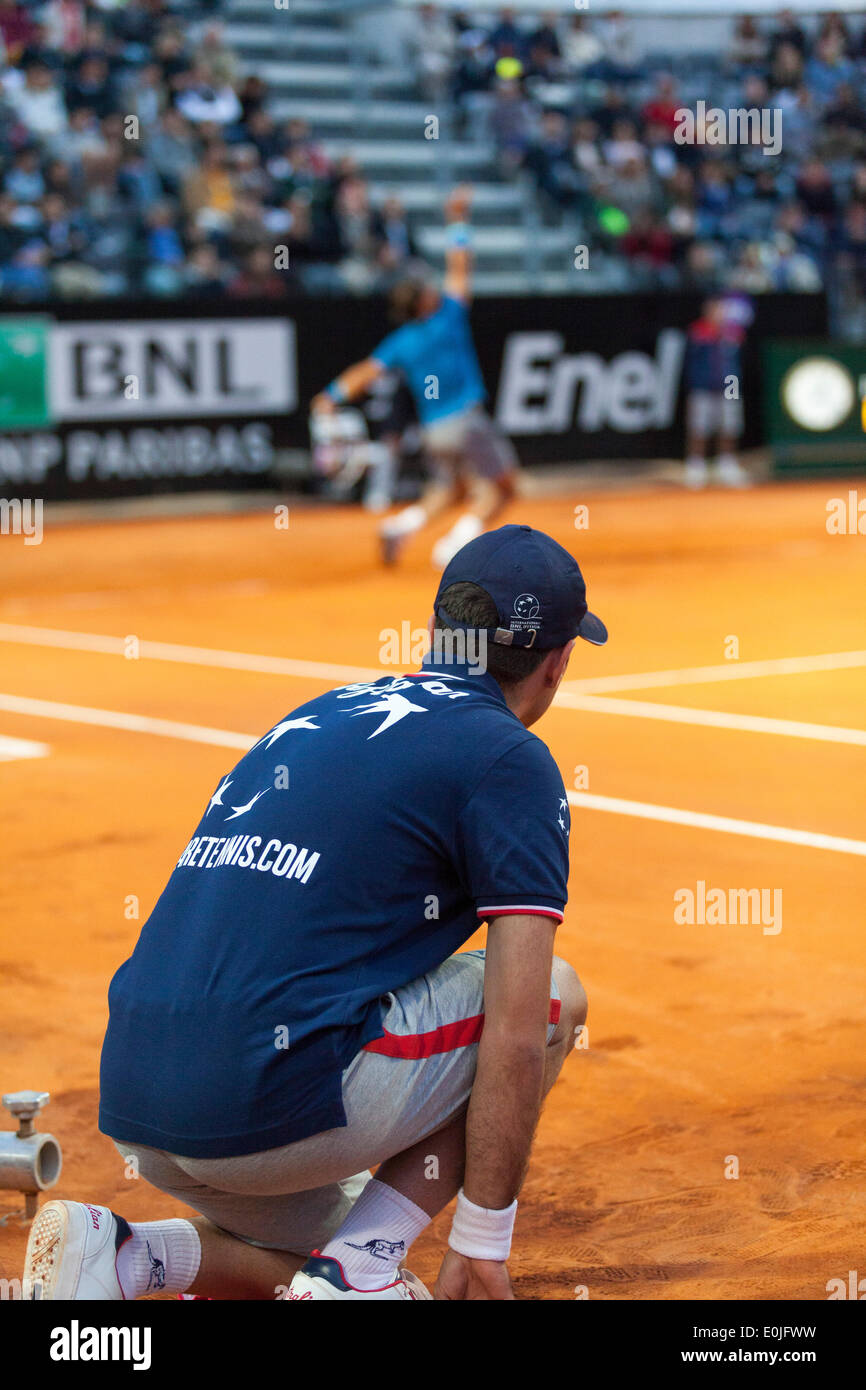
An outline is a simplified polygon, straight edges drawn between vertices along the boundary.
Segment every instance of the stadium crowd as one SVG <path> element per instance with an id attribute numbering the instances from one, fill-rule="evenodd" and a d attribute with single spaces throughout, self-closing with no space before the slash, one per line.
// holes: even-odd
<path id="1" fill-rule="evenodd" d="M 301 289 L 368 288 L 416 250 L 403 210 L 396 198 L 373 210 L 367 185 L 351 155 L 329 162 L 302 120 L 276 121 L 269 110 L 268 89 L 255 73 L 244 74 L 222 37 L 219 0 L 56 0 L 30 6 L 0 1 L 0 296 L 17 301 L 141 294 L 166 297 L 279 296 Z M 285 248 L 276 264 L 275 247 Z"/>
<path id="2" fill-rule="evenodd" d="M 588 244 L 627 268 L 628 286 L 814 290 L 824 283 L 843 284 L 854 300 L 866 301 L 866 29 L 829 14 L 807 29 L 788 13 L 766 22 L 733 19 L 727 51 L 681 69 L 642 53 L 631 21 L 619 13 L 531 16 L 505 10 L 485 20 L 423 4 L 411 17 L 406 42 L 420 92 L 449 110 L 459 139 L 483 135 L 494 145 L 500 177 L 526 181 L 548 223 L 574 222 Z M 0 296 L 19 302 L 137 293 L 147 296 L 264 296 L 381 287 L 417 252 L 411 224 L 397 196 L 374 208 L 362 169 L 351 154 L 329 159 L 304 120 L 275 120 L 268 87 L 254 71 L 245 72 L 223 40 L 220 0 L 55 0 L 27 5 L 0 1 Z M 758 138 L 747 144 L 677 144 L 677 111 L 699 98 L 718 108 L 771 108 L 783 112 L 782 153 L 768 159 Z"/>
<path id="3" fill-rule="evenodd" d="M 431 89 L 449 89 L 458 110 L 460 128 L 486 129 L 495 143 L 503 175 L 532 178 L 547 221 L 578 215 L 589 243 L 626 261 L 632 286 L 812 291 L 826 283 L 845 286 L 857 300 L 866 294 L 866 29 L 829 13 L 807 28 L 786 10 L 765 23 L 746 16 L 733 20 L 726 52 L 691 56 L 679 63 L 641 52 L 633 22 L 622 14 L 525 17 L 504 9 L 493 27 L 481 28 L 462 17 L 451 19 L 428 4 L 418 16 L 418 78 Z M 727 144 L 677 143 L 678 111 L 700 102 L 710 109 L 779 112 L 780 152 L 764 153 L 764 136 Z"/>

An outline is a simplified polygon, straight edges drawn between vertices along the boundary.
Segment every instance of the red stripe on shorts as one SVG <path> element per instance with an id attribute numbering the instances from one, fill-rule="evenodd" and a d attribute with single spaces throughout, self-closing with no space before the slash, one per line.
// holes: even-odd
<path id="1" fill-rule="evenodd" d="M 367 1043 L 362 1050 L 405 1060 L 417 1060 L 478 1043 L 484 1026 L 484 1013 L 444 1025 L 425 1033 L 410 1035 L 397 1035 L 385 1031 L 384 1036 Z M 550 999 L 549 1022 L 554 1025 L 559 1022 L 561 1010 L 561 1000 Z"/>

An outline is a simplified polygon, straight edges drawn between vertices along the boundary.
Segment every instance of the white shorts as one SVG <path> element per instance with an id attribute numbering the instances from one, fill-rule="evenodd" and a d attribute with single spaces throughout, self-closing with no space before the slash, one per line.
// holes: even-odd
<path id="1" fill-rule="evenodd" d="M 180 1156 L 133 1142 L 114 1141 L 125 1161 L 134 1154 L 141 1177 L 247 1243 L 304 1255 L 323 1247 L 340 1226 L 371 1175 L 369 1169 L 443 1128 L 467 1106 L 475 1074 L 478 1041 L 483 1027 L 484 950 L 454 954 L 434 971 L 383 997 L 383 1035 L 357 1054 L 343 1075 L 342 1094 L 348 1124 L 281 1147 L 234 1158 L 203 1159 Z M 550 1042 L 559 1019 L 561 996 L 556 977 L 561 962 L 554 958 L 548 1036 Z"/>
<path id="2" fill-rule="evenodd" d="M 720 391 L 693 390 L 689 392 L 687 399 L 687 430 L 702 439 L 721 434 L 733 438 L 739 438 L 743 430 L 743 408 L 741 399 L 729 399 Z"/>
<path id="3" fill-rule="evenodd" d="M 479 404 L 423 427 L 424 444 L 431 457 L 436 473 L 450 477 L 456 472 L 466 471 L 480 477 L 493 479 L 516 470 L 518 466 L 517 455 L 510 440 Z"/>

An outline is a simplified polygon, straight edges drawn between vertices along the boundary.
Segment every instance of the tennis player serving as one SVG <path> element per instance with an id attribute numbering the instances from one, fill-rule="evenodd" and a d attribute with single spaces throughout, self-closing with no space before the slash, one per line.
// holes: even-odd
<path id="1" fill-rule="evenodd" d="M 384 371 L 400 368 L 411 391 L 423 433 L 425 449 L 433 464 L 433 477 L 419 501 L 385 520 L 380 533 L 384 562 L 394 563 L 404 542 L 449 507 L 471 495 L 471 506 L 433 548 L 432 561 L 441 569 L 464 543 L 482 533 L 514 496 L 518 463 L 512 444 L 483 409 L 486 393 L 473 341 L 468 311 L 471 294 L 471 234 L 468 221 L 472 189 L 463 185 L 454 191 L 446 204 L 447 241 L 444 289 L 440 294 L 426 269 L 413 273 L 397 284 L 391 292 L 391 315 L 400 325 L 365 359 L 345 369 L 311 404 L 311 411 L 330 411 L 363 395 Z"/>

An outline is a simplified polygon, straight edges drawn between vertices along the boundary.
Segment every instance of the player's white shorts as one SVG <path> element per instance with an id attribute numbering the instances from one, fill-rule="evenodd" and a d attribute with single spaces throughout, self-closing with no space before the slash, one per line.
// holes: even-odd
<path id="1" fill-rule="evenodd" d="M 741 399 L 727 399 L 721 391 L 691 390 L 687 398 L 687 428 L 689 433 L 704 439 L 719 434 L 733 438 L 739 438 L 743 430 L 743 408 Z"/>
<path id="2" fill-rule="evenodd" d="M 343 1074 L 342 1094 L 348 1124 L 285 1146 L 234 1158 L 207 1159 L 183 1157 L 133 1142 L 114 1141 L 123 1158 L 137 1156 L 139 1176 L 246 1242 L 305 1255 L 324 1246 L 338 1228 L 371 1175 L 368 1169 L 440 1130 L 467 1106 L 475 1074 L 477 1047 L 483 1025 L 484 951 L 469 951 L 452 956 L 435 970 L 382 997 L 384 1035 L 359 1052 Z M 554 957 L 548 1034 L 549 1043 L 559 1020 L 561 995 L 556 972 L 564 964 Z"/>
<path id="3" fill-rule="evenodd" d="M 514 471 L 519 465 L 512 442 L 479 404 L 422 427 L 424 444 L 431 457 L 435 471 L 445 480 L 451 479 L 455 470 L 465 471 L 478 476 L 492 479 Z"/>

